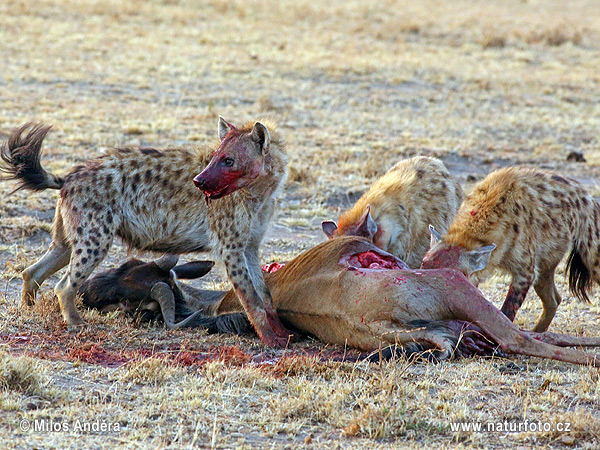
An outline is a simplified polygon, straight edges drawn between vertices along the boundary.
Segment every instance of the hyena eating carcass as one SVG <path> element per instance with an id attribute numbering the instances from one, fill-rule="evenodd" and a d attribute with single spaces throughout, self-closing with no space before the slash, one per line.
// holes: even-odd
<path id="1" fill-rule="evenodd" d="M 284 141 L 271 122 L 254 122 L 237 129 L 220 117 L 218 129 L 221 142 L 216 150 L 129 148 L 111 150 L 107 154 L 74 168 L 63 177 L 50 174 L 40 164 L 41 145 L 51 127 L 28 124 L 15 131 L 1 148 L 2 171 L 9 174 L 8 178 L 18 180 L 17 190 L 23 188 L 39 191 L 50 188 L 60 190 L 53 227 L 53 239 L 49 250 L 39 261 L 25 270 L 21 304 L 31 304 L 41 283 L 48 277 L 69 263 L 69 268 L 55 288 L 66 323 L 72 328 L 83 323 L 74 303 L 78 289 L 107 254 L 116 235 L 133 248 L 175 254 L 211 250 L 224 262 L 229 277 L 263 343 L 284 346 L 291 334 L 281 324 L 271 304 L 271 297 L 262 277 L 258 254 L 258 249 L 268 223 L 274 211 L 275 196 L 285 177 L 287 160 Z M 199 192 L 192 181 L 205 193 Z M 203 167 L 203 172 L 194 178 Z"/>
<path id="2" fill-rule="evenodd" d="M 592 281 L 600 282 L 600 207 L 579 183 L 554 172 L 527 167 L 519 166 L 501 169 L 492 173 L 476 185 L 464 201 L 455 219 L 444 237 L 432 229 L 432 247 L 424 258 L 422 268 L 454 267 L 460 270 L 476 284 L 487 277 L 497 268 L 513 276 L 502 311 L 512 321 L 532 284 L 543 303 L 543 312 L 534 328 L 538 332 L 547 330 L 561 301 L 554 282 L 555 269 L 567 251 L 571 250 L 567 261 L 570 289 L 580 299 L 587 300 Z"/>
<path id="3" fill-rule="evenodd" d="M 462 189 L 440 160 L 434 158 L 421 156 L 400 161 L 374 183 L 352 208 L 341 215 L 337 225 L 331 221 L 323 221 L 322 229 L 329 238 L 344 235 L 362 236 L 372 240 L 378 247 L 399 257 L 412 268 L 417 268 L 421 265 L 422 259 L 429 248 L 429 223 L 445 231 L 454 217 L 464 196 Z"/>

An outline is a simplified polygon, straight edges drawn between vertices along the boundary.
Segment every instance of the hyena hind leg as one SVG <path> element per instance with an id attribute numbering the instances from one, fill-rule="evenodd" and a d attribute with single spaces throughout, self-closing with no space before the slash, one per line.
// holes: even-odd
<path id="1" fill-rule="evenodd" d="M 534 332 L 543 332 L 547 330 L 556 313 L 558 307 L 562 300 L 554 282 L 555 269 L 553 268 L 538 275 L 534 284 L 535 291 L 541 299 L 543 306 L 543 311 L 533 329 Z"/>
<path id="2" fill-rule="evenodd" d="M 41 259 L 27 268 L 22 272 L 23 284 L 20 307 L 30 306 L 33 305 L 38 290 L 42 283 L 50 276 L 67 265 L 70 259 L 71 249 L 66 245 L 61 243 L 53 242 L 49 249 Z"/>
<path id="3" fill-rule="evenodd" d="M 66 323 L 70 329 L 84 324 L 83 320 L 77 311 L 75 301 L 80 287 L 104 258 L 113 239 L 109 241 L 96 242 L 93 248 L 88 248 L 77 246 L 74 247 L 69 267 L 67 271 L 56 286 L 55 291 L 59 301 L 61 312 Z"/>

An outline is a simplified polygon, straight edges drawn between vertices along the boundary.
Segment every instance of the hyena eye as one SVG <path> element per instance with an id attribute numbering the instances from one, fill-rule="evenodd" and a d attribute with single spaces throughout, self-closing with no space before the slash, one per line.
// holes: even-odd
<path id="1" fill-rule="evenodd" d="M 235 161 L 231 158 L 225 158 L 222 162 L 224 166 L 229 167 L 233 166 L 234 162 Z"/>

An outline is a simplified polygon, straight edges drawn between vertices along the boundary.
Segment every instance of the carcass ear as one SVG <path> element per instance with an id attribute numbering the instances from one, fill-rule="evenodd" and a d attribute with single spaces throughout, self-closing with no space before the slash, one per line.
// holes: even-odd
<path id="1" fill-rule="evenodd" d="M 227 134 L 231 131 L 236 129 L 237 128 L 225 120 L 222 116 L 219 116 L 218 128 L 218 132 L 220 140 L 223 140 Z"/>
<path id="2" fill-rule="evenodd" d="M 365 237 L 372 240 L 374 235 L 378 232 L 378 228 L 375 222 L 372 218 L 370 214 L 370 205 L 367 205 L 366 210 L 361 219 L 358 225 L 357 231 L 357 235 Z"/>
<path id="3" fill-rule="evenodd" d="M 333 238 L 338 227 L 337 226 L 335 222 L 331 221 L 323 221 L 322 224 L 322 229 L 329 239 Z"/>
<path id="4" fill-rule="evenodd" d="M 484 269 L 488 265 L 491 255 L 492 251 L 496 248 L 496 244 L 491 244 L 471 251 L 465 251 L 461 256 L 462 263 L 466 268 L 469 274 L 470 273 L 476 272 Z"/>
<path id="5" fill-rule="evenodd" d="M 210 261 L 193 261 L 181 265 L 175 266 L 172 270 L 174 271 L 178 278 L 185 279 L 192 279 L 199 278 L 209 273 L 213 266 L 214 266 L 214 262 Z"/>
<path id="6" fill-rule="evenodd" d="M 270 134 L 266 126 L 259 122 L 255 122 L 251 135 L 252 139 L 258 144 L 261 149 L 262 154 L 265 155 L 269 152 L 270 138 Z"/>
<path id="7" fill-rule="evenodd" d="M 431 235 L 430 247 L 432 247 L 443 240 L 440 234 L 435 228 L 433 225 L 429 224 L 429 228 Z"/>

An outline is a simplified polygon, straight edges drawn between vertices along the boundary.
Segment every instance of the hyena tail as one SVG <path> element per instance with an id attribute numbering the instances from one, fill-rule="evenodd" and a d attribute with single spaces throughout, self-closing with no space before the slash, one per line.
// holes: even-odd
<path id="1" fill-rule="evenodd" d="M 47 172 L 42 166 L 40 162 L 41 147 L 44 139 L 51 127 L 40 123 L 38 124 L 27 123 L 14 131 L 9 137 L 8 141 L 3 144 L 0 150 L 0 171 L 8 175 L 0 178 L 0 180 L 18 180 L 17 186 L 10 194 L 23 189 L 38 191 L 49 189 L 61 189 L 64 183 L 63 179 Z M 26 136 L 22 136 L 28 128 L 30 129 Z"/>
<path id="2" fill-rule="evenodd" d="M 581 300 L 589 302 L 588 292 L 591 288 L 592 280 L 589 267 L 586 264 L 581 254 L 582 250 L 585 251 L 582 245 L 577 241 L 576 241 L 567 259 L 566 269 L 569 275 L 569 286 L 571 293 Z"/>

